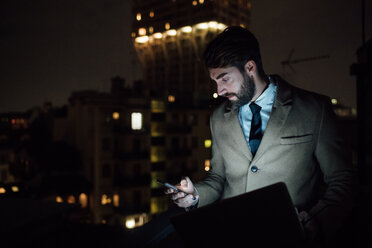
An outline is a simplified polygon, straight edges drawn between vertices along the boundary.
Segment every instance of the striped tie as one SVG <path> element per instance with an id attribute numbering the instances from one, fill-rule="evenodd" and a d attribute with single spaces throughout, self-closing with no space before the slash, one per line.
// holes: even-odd
<path id="1" fill-rule="evenodd" d="M 249 145 L 253 156 L 255 155 L 258 148 L 260 144 L 262 137 L 261 122 L 261 118 L 260 113 L 261 107 L 256 104 L 253 101 L 249 106 L 251 110 L 252 114 L 251 128 L 250 130 L 249 141 Z"/>

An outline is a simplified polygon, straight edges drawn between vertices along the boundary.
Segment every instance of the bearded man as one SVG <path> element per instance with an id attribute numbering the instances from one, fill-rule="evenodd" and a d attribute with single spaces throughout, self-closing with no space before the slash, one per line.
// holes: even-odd
<path id="1" fill-rule="evenodd" d="M 211 168 L 206 178 L 195 185 L 187 176 L 176 186 L 184 192 L 177 192 L 169 188 L 166 192 L 177 205 L 182 208 L 201 207 L 219 200 L 232 197 L 279 182 L 285 183 L 301 220 L 312 219 L 304 226 L 309 240 L 331 239 L 340 230 L 351 211 L 355 173 L 347 154 L 343 140 L 338 131 L 337 120 L 332 110 L 330 99 L 325 96 L 294 87 L 278 76 L 265 74 L 262 64 L 258 42 L 251 32 L 241 27 L 229 27 L 208 44 L 203 56 L 211 78 L 217 85 L 217 94 L 228 99 L 214 111 L 210 119 L 210 127 L 212 138 L 212 151 Z"/>

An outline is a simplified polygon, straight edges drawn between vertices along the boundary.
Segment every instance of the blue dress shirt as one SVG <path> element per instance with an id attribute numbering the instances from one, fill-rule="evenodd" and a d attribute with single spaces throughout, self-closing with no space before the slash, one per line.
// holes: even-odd
<path id="1" fill-rule="evenodd" d="M 271 114 L 276 94 L 277 88 L 276 84 L 270 83 L 266 89 L 258 98 L 255 103 L 261 107 L 260 113 L 262 125 L 262 131 L 264 134 L 269 119 Z M 245 138 L 249 146 L 249 137 L 251 125 L 252 117 L 252 113 L 249 107 L 250 103 L 248 103 L 240 107 L 238 116 L 242 130 L 245 136 Z"/>

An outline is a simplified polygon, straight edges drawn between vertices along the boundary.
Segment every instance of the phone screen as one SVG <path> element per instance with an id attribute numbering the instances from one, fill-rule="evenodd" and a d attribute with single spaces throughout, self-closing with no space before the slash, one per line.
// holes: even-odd
<path id="1" fill-rule="evenodd" d="M 179 189 L 175 186 L 166 182 L 165 182 L 158 180 L 157 181 L 157 182 L 168 188 L 170 188 L 176 191 L 176 192 L 180 192 L 183 191 Z"/>

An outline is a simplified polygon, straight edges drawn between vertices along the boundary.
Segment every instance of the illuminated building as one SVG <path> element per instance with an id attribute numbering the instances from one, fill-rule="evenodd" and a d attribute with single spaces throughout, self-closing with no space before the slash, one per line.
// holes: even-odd
<path id="1" fill-rule="evenodd" d="M 202 63 L 200 58 L 208 42 L 228 26 L 235 25 L 249 27 L 251 2 L 247 0 L 142 0 L 133 2 L 132 14 L 132 37 L 135 48 L 144 73 L 144 83 L 150 88 L 151 106 L 151 153 L 150 157 L 151 167 L 151 196 L 151 213 L 155 214 L 164 211 L 168 203 L 162 189 L 156 182 L 157 178 L 175 183 L 179 181 L 181 176 L 188 175 L 194 180 L 200 179 L 210 167 L 204 161 L 210 159 L 209 106 L 215 97 L 216 89 Z M 208 147 L 203 146 L 207 143 Z"/>
<path id="2" fill-rule="evenodd" d="M 0 114 L 0 197 L 9 197 L 18 195 L 23 193 L 23 183 L 17 175 L 17 173 L 27 174 L 30 164 L 30 159 L 27 153 L 23 148 L 23 146 L 29 139 L 29 122 L 32 112 L 28 111 L 29 112 L 17 112 Z"/>
<path id="3" fill-rule="evenodd" d="M 133 2 L 133 28 L 132 35 L 135 47 L 145 75 L 144 80 L 150 87 L 153 92 L 166 95 L 171 94 L 179 102 L 187 102 L 202 103 L 211 98 L 214 92 L 214 86 L 210 81 L 206 71 L 200 61 L 200 57 L 207 43 L 226 27 L 230 25 L 237 25 L 249 27 L 251 2 L 246 0 L 142 0 Z"/>
<path id="4" fill-rule="evenodd" d="M 139 82 L 135 82 L 138 88 L 126 88 L 124 79 L 115 76 L 111 83 L 111 92 L 81 91 L 72 93 L 69 99 L 70 103 L 66 117 L 54 120 L 54 141 L 63 140 L 75 147 L 80 151 L 83 164 L 82 174 L 92 183 L 92 190 L 90 195 L 75 195 L 75 201 L 79 200 L 80 204 L 89 207 L 93 216 L 94 223 L 117 224 L 123 224 L 124 219 L 133 214 L 148 214 L 150 204 L 150 171 L 149 158 L 150 148 L 149 123 L 150 115 L 148 93 L 142 89 Z"/>

